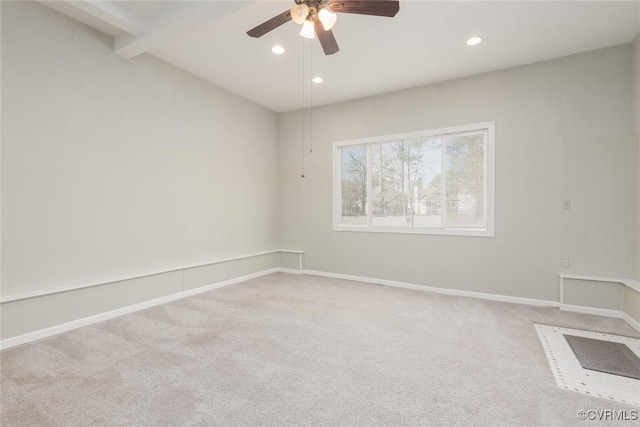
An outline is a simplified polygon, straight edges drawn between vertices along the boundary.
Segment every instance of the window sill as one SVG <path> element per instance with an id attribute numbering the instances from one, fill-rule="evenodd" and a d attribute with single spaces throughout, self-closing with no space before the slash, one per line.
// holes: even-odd
<path id="1" fill-rule="evenodd" d="M 491 230 L 483 229 L 456 229 L 452 228 L 446 229 L 413 228 L 391 227 L 379 227 L 371 228 L 365 225 L 360 226 L 356 225 L 338 225 L 333 225 L 333 231 L 361 232 L 372 233 L 383 233 L 406 234 L 431 235 L 457 236 L 472 237 L 487 237 L 491 238 L 495 237 L 495 233 Z"/>

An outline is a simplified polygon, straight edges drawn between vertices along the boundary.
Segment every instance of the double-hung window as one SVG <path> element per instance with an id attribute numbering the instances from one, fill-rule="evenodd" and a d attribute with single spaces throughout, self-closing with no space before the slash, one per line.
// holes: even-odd
<path id="1" fill-rule="evenodd" d="M 494 178 L 495 126 L 493 122 L 334 143 L 333 180 L 333 219 L 334 231 L 356 231 L 479 236 L 494 237 Z"/>

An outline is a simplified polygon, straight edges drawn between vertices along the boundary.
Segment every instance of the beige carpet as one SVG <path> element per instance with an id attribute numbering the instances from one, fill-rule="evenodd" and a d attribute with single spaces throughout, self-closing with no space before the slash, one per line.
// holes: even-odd
<path id="1" fill-rule="evenodd" d="M 534 328 L 534 322 L 636 336 L 635 331 L 621 320 L 566 313 L 553 309 L 484 301 L 317 277 L 276 274 L 156 307 L 1 352 L 1 426 L 160 426 L 173 425 L 226 426 L 262 425 L 269 426 L 352 426 L 503 425 L 546 426 L 587 425 L 575 415 L 580 410 L 637 408 L 557 388 Z"/>

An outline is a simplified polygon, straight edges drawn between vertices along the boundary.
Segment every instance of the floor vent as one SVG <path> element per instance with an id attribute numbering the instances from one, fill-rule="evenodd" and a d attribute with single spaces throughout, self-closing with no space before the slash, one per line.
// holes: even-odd
<path id="1" fill-rule="evenodd" d="M 560 388 L 593 396 L 640 407 L 640 364 L 640 339 L 622 336 L 547 325 L 534 324 L 557 384 Z"/>
<path id="2" fill-rule="evenodd" d="M 640 380 L 640 358 L 632 352 L 626 344 L 615 342 L 564 334 L 566 340 L 583 368 L 587 369 L 625 377 Z"/>

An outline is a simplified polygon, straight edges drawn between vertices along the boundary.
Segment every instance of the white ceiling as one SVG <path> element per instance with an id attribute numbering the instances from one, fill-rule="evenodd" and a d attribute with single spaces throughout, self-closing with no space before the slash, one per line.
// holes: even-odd
<path id="1" fill-rule="evenodd" d="M 317 40 L 308 41 L 298 36 L 299 26 L 291 22 L 256 40 L 247 36 L 246 31 L 292 6 L 293 0 L 263 1 L 113 1 L 101 3 L 98 12 L 94 2 L 78 1 L 54 8 L 116 37 L 115 50 L 127 58 L 147 52 L 277 112 L 297 109 L 306 106 L 328 104 L 539 61 L 630 42 L 640 31 L 640 1 L 565 2 L 561 1 L 473 2 L 400 0 L 400 11 L 395 18 L 340 14 L 334 32 L 341 50 L 333 56 L 325 56 Z M 472 35 L 481 35 L 485 41 L 477 47 L 467 47 L 464 42 Z M 270 50 L 275 43 L 286 48 L 285 55 L 275 56 Z M 316 75 L 324 77 L 324 84 L 316 85 L 309 81 Z"/>

